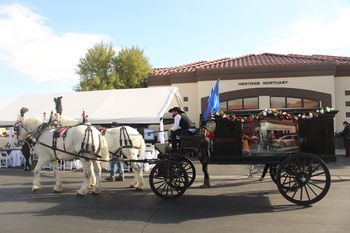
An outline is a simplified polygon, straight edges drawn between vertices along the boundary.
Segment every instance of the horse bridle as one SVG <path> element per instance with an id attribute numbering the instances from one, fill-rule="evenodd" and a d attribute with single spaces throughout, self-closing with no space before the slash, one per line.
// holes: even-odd
<path id="1" fill-rule="evenodd" d="M 17 122 L 16 124 L 15 122 L 14 129 L 15 134 L 16 132 L 17 140 L 19 140 L 19 138 L 18 138 L 21 132 L 21 130 L 25 130 L 29 138 L 36 130 L 36 128 L 34 131 L 30 132 L 24 127 L 22 122 Z"/>

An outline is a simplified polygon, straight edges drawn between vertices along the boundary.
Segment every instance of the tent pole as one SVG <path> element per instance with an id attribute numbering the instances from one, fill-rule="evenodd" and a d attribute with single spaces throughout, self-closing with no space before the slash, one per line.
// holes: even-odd
<path id="1" fill-rule="evenodd" d="M 11 149 L 13 146 L 13 127 L 10 127 L 9 138 L 9 142 Z"/>
<path id="2" fill-rule="evenodd" d="M 159 129 L 160 127 L 159 131 L 162 131 L 158 133 L 159 142 L 161 143 L 165 143 L 164 131 L 163 133 L 164 129 L 163 118 L 160 119 Z"/>

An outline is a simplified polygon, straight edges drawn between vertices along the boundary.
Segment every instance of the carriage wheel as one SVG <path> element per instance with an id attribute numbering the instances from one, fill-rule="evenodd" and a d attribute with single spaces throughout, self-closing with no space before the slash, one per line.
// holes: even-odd
<path id="1" fill-rule="evenodd" d="M 320 201 L 327 193 L 330 187 L 331 182 L 331 178 L 329 170 L 324 162 L 319 158 L 311 154 L 299 153 L 301 154 L 291 155 L 280 164 L 277 170 L 277 185 L 280 192 L 288 201 L 300 205 L 309 205 Z"/>
<path id="2" fill-rule="evenodd" d="M 149 180 L 152 191 L 158 196 L 164 199 L 170 199 L 182 196 L 186 190 L 188 186 L 188 176 L 184 168 L 181 163 L 174 161 L 170 160 L 166 160 L 158 163 L 154 166 L 150 173 Z"/>
<path id="3" fill-rule="evenodd" d="M 277 177 L 276 173 L 277 175 L 277 170 L 278 166 L 275 164 L 271 164 L 269 167 L 269 172 L 270 176 L 273 181 L 273 182 L 277 184 Z"/>
<path id="4" fill-rule="evenodd" d="M 182 158 L 177 161 L 180 162 L 185 170 L 188 176 L 188 187 L 189 187 L 194 183 L 196 176 L 196 170 L 194 165 L 193 162 L 189 159 L 185 157 Z"/>

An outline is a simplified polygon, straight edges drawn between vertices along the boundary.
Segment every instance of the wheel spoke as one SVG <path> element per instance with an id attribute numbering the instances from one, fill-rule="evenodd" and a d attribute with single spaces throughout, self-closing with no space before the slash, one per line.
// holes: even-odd
<path id="1" fill-rule="evenodd" d="M 321 190 L 325 189 L 309 181 L 309 185 L 310 184 L 320 189 Z"/>
<path id="2" fill-rule="evenodd" d="M 167 187 L 166 190 L 166 196 L 168 196 L 169 189 L 169 185 L 165 186 Z"/>
<path id="3" fill-rule="evenodd" d="M 161 181 L 153 182 L 154 185 L 161 183 L 165 183 L 164 180 L 159 180 Z"/>
<path id="4" fill-rule="evenodd" d="M 312 170 L 311 169 L 311 174 L 318 170 L 321 165 L 322 164 L 318 164 L 315 168 L 314 166 Z"/>
<path id="5" fill-rule="evenodd" d="M 165 184 L 163 188 L 160 193 L 163 194 L 163 193 L 168 185 L 165 183 L 163 184 Z"/>
<path id="6" fill-rule="evenodd" d="M 155 188 L 159 190 L 161 187 L 163 187 L 163 190 L 166 184 L 165 182 Z M 163 187 L 164 186 L 164 187 Z"/>
<path id="7" fill-rule="evenodd" d="M 292 197 L 293 199 L 296 194 L 298 190 L 299 189 L 295 189 L 294 193 L 293 193 Z"/>
<path id="8" fill-rule="evenodd" d="M 300 200 L 303 200 L 303 187 L 302 185 L 300 192 Z"/>
<path id="9" fill-rule="evenodd" d="M 297 158 L 296 160 L 295 158 L 296 164 L 297 168 L 296 166 L 297 172 L 297 173 L 300 172 L 302 172 L 300 168 L 301 168 L 300 162 Z"/>
<path id="10" fill-rule="evenodd" d="M 289 185 L 293 183 L 297 184 L 295 180 L 291 180 L 293 181 L 287 181 L 289 182 L 282 183 L 282 185 L 286 185 L 289 184 Z"/>
<path id="11" fill-rule="evenodd" d="M 310 200 L 310 196 L 308 192 L 306 185 L 305 187 L 305 191 L 308 198 L 308 200 Z"/>
<path id="12" fill-rule="evenodd" d="M 320 175 L 325 174 L 325 171 L 315 174 L 312 174 L 311 177 L 317 176 Z"/>
<path id="13" fill-rule="evenodd" d="M 318 195 L 312 188 L 309 184 L 305 184 L 308 186 L 315 196 L 319 196 Z"/>
<path id="14" fill-rule="evenodd" d="M 154 177 L 154 179 L 161 180 L 165 179 L 162 177 Z"/>
<path id="15" fill-rule="evenodd" d="M 292 173 L 296 173 L 295 169 L 290 165 L 292 164 L 289 164 L 284 168 L 287 173 L 291 174 Z"/>
<path id="16" fill-rule="evenodd" d="M 173 190 L 172 186 L 171 188 L 170 186 L 171 195 L 173 196 L 174 195 Z"/>

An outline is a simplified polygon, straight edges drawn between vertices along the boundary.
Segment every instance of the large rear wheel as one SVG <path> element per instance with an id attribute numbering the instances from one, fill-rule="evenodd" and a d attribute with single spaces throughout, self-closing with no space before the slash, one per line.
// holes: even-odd
<path id="1" fill-rule="evenodd" d="M 309 205 L 318 202 L 326 195 L 329 190 L 331 182 L 331 178 L 329 170 L 324 162 L 319 158 L 313 155 L 304 153 L 293 155 L 291 155 L 280 164 L 277 170 L 276 182 L 280 193 L 289 201 L 298 205 Z"/>

